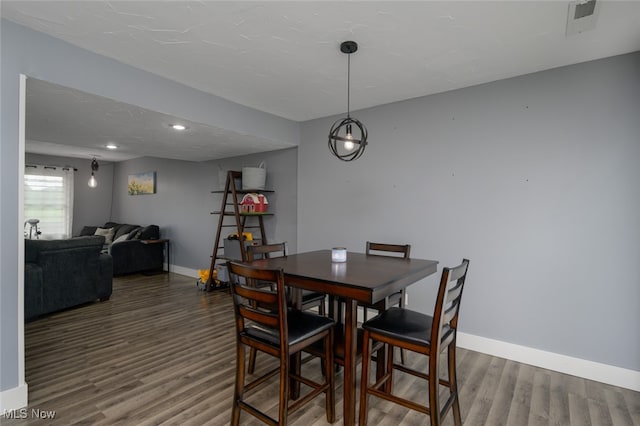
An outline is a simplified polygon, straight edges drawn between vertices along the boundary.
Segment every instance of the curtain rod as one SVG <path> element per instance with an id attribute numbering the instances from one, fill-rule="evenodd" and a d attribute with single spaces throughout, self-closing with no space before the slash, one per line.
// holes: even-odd
<path id="1" fill-rule="evenodd" d="M 43 166 L 39 165 L 25 164 L 25 167 L 29 168 L 33 168 L 42 167 L 45 169 L 49 169 L 56 170 L 57 168 L 61 168 L 61 169 L 66 171 L 69 170 L 78 171 L 78 169 L 74 167 L 68 166 L 57 166 L 45 165 Z"/>

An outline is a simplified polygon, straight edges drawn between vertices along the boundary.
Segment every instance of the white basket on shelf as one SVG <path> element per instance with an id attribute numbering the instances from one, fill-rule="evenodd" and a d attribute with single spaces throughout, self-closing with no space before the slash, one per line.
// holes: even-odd
<path id="1" fill-rule="evenodd" d="M 242 167 L 242 186 L 243 190 L 251 190 L 249 189 L 263 190 L 265 189 L 266 175 L 266 167 L 264 162 L 262 161 L 258 167 Z"/>

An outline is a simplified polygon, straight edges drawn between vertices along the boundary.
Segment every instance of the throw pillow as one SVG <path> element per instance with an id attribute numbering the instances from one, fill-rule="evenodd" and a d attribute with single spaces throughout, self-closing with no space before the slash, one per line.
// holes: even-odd
<path id="1" fill-rule="evenodd" d="M 130 232 L 128 237 L 128 241 L 129 240 L 139 239 L 139 235 L 141 234 L 143 228 L 142 227 L 138 227 Z"/>
<path id="2" fill-rule="evenodd" d="M 129 235 L 130 234 L 125 234 L 116 238 L 113 242 L 113 244 L 115 244 L 121 242 L 126 241 Z"/>
<path id="3" fill-rule="evenodd" d="M 148 225 L 141 230 L 140 235 L 137 236 L 137 239 L 144 240 L 158 239 L 159 237 L 159 227 L 156 225 Z"/>
<path id="4" fill-rule="evenodd" d="M 96 226 L 84 226 L 81 231 L 80 230 L 79 236 L 88 236 L 95 235 L 95 232 L 98 227 Z"/>
<path id="5" fill-rule="evenodd" d="M 125 235 L 129 235 L 131 231 L 139 227 L 138 225 L 121 224 L 115 231 L 114 238 L 114 240 L 117 240 L 120 236 Z"/>
<path id="6" fill-rule="evenodd" d="M 113 240 L 114 231 L 112 227 L 107 229 L 103 228 L 97 228 L 94 235 L 101 235 L 105 237 L 105 244 L 111 244 Z"/>

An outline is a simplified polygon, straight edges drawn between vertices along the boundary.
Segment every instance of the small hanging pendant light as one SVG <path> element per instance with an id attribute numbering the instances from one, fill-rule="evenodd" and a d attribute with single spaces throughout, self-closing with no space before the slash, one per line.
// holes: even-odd
<path id="1" fill-rule="evenodd" d="M 97 187 L 98 183 L 94 175 L 95 172 L 99 169 L 99 165 L 95 157 L 94 157 L 91 163 L 91 171 L 92 169 L 90 180 L 89 178 L 88 185 L 89 187 L 93 188 Z"/>
<path id="2" fill-rule="evenodd" d="M 358 50 L 357 42 L 352 41 L 341 42 L 340 51 L 348 55 L 348 74 L 347 97 L 347 117 L 336 121 L 331 127 L 328 140 L 328 145 L 331 152 L 338 158 L 343 161 L 352 161 L 361 157 L 366 147 L 368 134 L 366 127 L 357 119 L 350 117 L 350 55 Z"/>

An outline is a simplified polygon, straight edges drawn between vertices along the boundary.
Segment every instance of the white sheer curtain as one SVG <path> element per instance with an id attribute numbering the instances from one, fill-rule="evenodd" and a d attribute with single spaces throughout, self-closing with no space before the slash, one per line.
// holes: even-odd
<path id="1" fill-rule="evenodd" d="M 24 177 L 24 213 L 25 221 L 31 219 L 39 219 L 38 228 L 41 233 L 40 239 L 61 239 L 71 237 L 73 216 L 74 172 L 73 168 L 44 166 L 39 165 L 35 166 L 28 165 L 25 170 Z M 28 238 L 30 224 L 25 224 L 25 229 Z M 32 234 L 32 239 L 37 237 Z"/>

